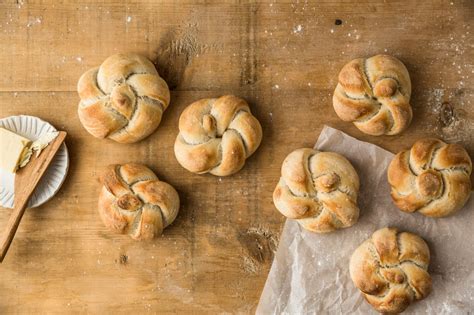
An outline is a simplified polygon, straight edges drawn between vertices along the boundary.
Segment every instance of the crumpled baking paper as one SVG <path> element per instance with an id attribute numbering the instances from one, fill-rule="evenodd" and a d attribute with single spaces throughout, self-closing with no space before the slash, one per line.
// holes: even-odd
<path id="1" fill-rule="evenodd" d="M 349 260 L 354 250 L 375 231 L 386 226 L 396 227 L 400 230 L 416 233 L 426 241 L 430 249 L 431 257 L 429 269 L 433 282 L 433 291 L 428 297 L 409 306 L 404 314 L 466 314 L 474 310 L 474 200 L 472 195 L 466 206 L 451 217 L 437 219 L 429 218 L 417 213 L 411 214 L 398 210 L 391 201 L 389 184 L 387 180 L 386 171 L 393 154 L 375 145 L 358 140 L 330 127 L 325 126 L 315 146 L 318 150 L 338 152 L 348 158 L 359 174 L 361 185 L 358 202 L 361 211 L 359 221 L 352 227 L 327 234 L 317 234 L 304 230 L 295 220 L 286 220 L 278 248 L 256 312 L 258 314 L 377 314 L 354 285 L 349 274 Z"/>

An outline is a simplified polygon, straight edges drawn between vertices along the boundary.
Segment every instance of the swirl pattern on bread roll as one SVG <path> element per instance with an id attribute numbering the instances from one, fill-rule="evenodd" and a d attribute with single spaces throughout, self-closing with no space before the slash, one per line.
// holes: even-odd
<path id="1" fill-rule="evenodd" d="M 339 75 L 339 81 L 333 96 L 333 106 L 337 114 L 342 120 L 354 123 L 356 127 L 365 133 L 372 135 L 393 135 L 398 134 L 408 127 L 412 118 L 412 110 L 409 103 L 411 94 L 411 83 L 408 71 L 402 62 L 394 57 L 386 55 L 377 55 L 367 59 L 360 58 L 353 60 L 344 66 Z"/>
<path id="2" fill-rule="evenodd" d="M 260 123 L 252 114 L 247 103 L 243 99 L 230 95 L 218 98 L 202 99 L 191 104 L 183 112 L 179 120 L 179 132 L 174 147 L 176 159 L 186 169 L 194 173 L 209 173 L 219 176 L 227 176 L 235 173 L 243 167 L 247 158 L 252 155 L 261 143 L 262 131 Z"/>
<path id="3" fill-rule="evenodd" d="M 78 92 L 81 99 L 78 110 L 80 121 L 88 132 L 98 138 L 109 138 L 121 143 L 131 143 L 136 142 L 150 135 L 160 124 L 163 113 L 169 105 L 170 95 L 167 84 L 159 75 L 152 62 L 143 56 L 132 54 L 119 54 L 111 56 L 104 61 L 100 67 L 90 69 L 81 76 L 78 83 Z"/>
<path id="4" fill-rule="evenodd" d="M 451 214 L 463 207 L 471 193 L 470 175 L 472 171 L 472 162 L 466 150 L 458 144 L 447 144 L 440 140 L 432 138 L 418 140 L 410 150 L 403 151 L 397 154 L 391 162 L 388 169 L 388 180 L 391 186 L 391 196 L 397 207 L 406 212 L 413 212 L 417 211 L 427 216 L 434 217 L 443 217 Z"/>
<path id="5" fill-rule="evenodd" d="M 432 282 L 428 270 L 430 258 L 429 248 L 423 239 L 414 234 L 406 232 L 399 232 L 394 228 L 383 228 L 373 233 L 372 237 L 361 244 L 354 252 L 350 261 L 350 275 L 357 288 L 361 290 L 367 301 L 380 313 L 399 313 L 404 311 L 413 301 L 423 299 L 431 292 Z"/>
<path id="6" fill-rule="evenodd" d="M 161 234 L 164 228 L 171 224 L 175 219 L 179 211 L 180 203 L 178 194 L 172 186 L 159 180 L 157 176 L 149 169 L 145 166 L 138 164 L 126 164 L 122 165 L 109 165 L 101 178 L 103 185 L 99 198 L 98 208 L 101 218 L 105 225 L 111 229 L 120 233 L 127 233 L 133 238 L 139 240 L 146 239 L 150 239 Z"/>
<path id="7" fill-rule="evenodd" d="M 323 233 L 351 226 L 357 222 L 359 214 L 359 210 L 357 206 L 357 196 L 359 189 L 359 179 L 355 170 L 348 160 L 339 154 L 331 152 L 322 152 L 307 148 L 302 148 L 294 151 L 287 156 L 283 163 L 281 170 L 281 178 L 273 194 L 273 200 L 276 207 L 286 217 L 297 220 L 304 228 L 314 232 Z"/>

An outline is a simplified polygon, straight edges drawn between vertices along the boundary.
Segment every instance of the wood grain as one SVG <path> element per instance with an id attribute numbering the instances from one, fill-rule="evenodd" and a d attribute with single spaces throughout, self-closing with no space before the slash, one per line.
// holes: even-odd
<path id="1" fill-rule="evenodd" d="M 60 131 L 57 136 L 43 151 L 39 157 L 33 154 L 28 164 L 16 172 L 14 186 L 15 191 L 14 204 L 13 210 L 11 215 L 0 239 L 0 263 L 4 260 L 13 239 L 26 209 L 28 202 L 40 180 L 46 171 L 60 147 L 64 141 L 66 136 L 66 132 Z"/>
<path id="2" fill-rule="evenodd" d="M 0 312 L 79 313 L 250 313 L 254 311 L 266 278 L 284 219 L 273 207 L 271 195 L 278 180 L 281 163 L 287 154 L 296 148 L 314 144 L 325 123 L 360 139 L 374 143 L 395 152 L 426 136 L 436 136 L 448 141 L 463 143 L 474 158 L 473 37 L 474 5 L 472 1 L 378 1 L 254 2 L 230 3 L 226 1 L 172 2 L 107 0 L 99 4 L 82 1 L 7 1 L 0 3 L 0 118 L 21 113 L 37 116 L 68 132 L 67 144 L 70 155 L 69 175 L 57 196 L 43 206 L 27 212 L 15 238 L 15 245 L 2 265 L 0 287 Z M 88 68 L 100 64 L 108 55 L 121 51 L 135 51 L 149 56 L 172 88 L 171 103 L 158 130 L 141 143 L 126 146 L 93 138 L 80 125 L 76 112 L 79 99 L 75 90 L 77 79 Z M 242 171 L 228 178 L 191 174 L 180 167 L 173 155 L 173 144 L 178 131 L 178 118 L 183 109 L 193 101 L 203 97 L 215 97 L 231 92 L 246 99 L 263 127 L 263 143 Z M 339 120 L 332 109 L 331 98 L 340 68 L 350 59 L 385 52 L 395 55 L 408 66 L 413 85 L 414 122 L 404 134 L 393 137 L 373 137 L 362 134 L 352 125 Z M 100 185 L 96 179 L 107 164 L 126 162 L 143 162 L 178 190 L 182 203 L 178 219 L 154 242 L 138 243 L 125 236 L 112 234 L 100 222 L 96 207 Z M 10 210 L 0 208 L 0 230 L 5 226 Z M 335 19 L 342 19 L 342 25 L 335 25 Z"/>

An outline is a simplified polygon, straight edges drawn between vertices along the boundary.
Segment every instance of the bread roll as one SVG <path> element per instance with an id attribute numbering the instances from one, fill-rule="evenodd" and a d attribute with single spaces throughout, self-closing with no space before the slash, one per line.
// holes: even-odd
<path id="1" fill-rule="evenodd" d="M 432 282 L 428 270 L 430 258 L 429 248 L 423 239 L 414 234 L 406 232 L 399 232 L 394 228 L 383 228 L 373 233 L 371 238 L 362 243 L 354 252 L 350 260 L 350 275 L 356 287 L 360 289 L 366 299 L 379 313 L 399 313 L 404 311 L 413 301 L 423 299 L 431 292 Z"/>
<path id="2" fill-rule="evenodd" d="M 297 220 L 304 228 L 313 232 L 322 233 L 329 232 L 337 229 L 349 227 L 358 222 L 359 210 L 357 206 L 357 196 L 359 189 L 359 179 L 355 170 L 347 159 L 337 153 L 329 152 L 321 152 L 307 148 L 302 148 L 294 151 L 287 156 L 282 165 L 280 180 L 273 194 L 273 200 L 276 207 L 286 217 Z"/>
<path id="3" fill-rule="evenodd" d="M 218 98 L 202 99 L 191 104 L 182 113 L 179 120 L 179 131 L 174 148 L 176 158 L 183 167 L 191 172 L 200 174 L 209 173 L 219 176 L 226 176 L 238 172 L 244 165 L 247 158 L 252 155 L 261 143 L 262 135 L 262 130 L 259 122 L 252 114 L 247 103 L 241 98 L 231 95 Z"/>
<path id="4" fill-rule="evenodd" d="M 472 162 L 466 150 L 458 144 L 447 144 L 440 140 L 432 138 L 418 140 L 410 150 L 403 151 L 397 154 L 391 162 L 388 169 L 388 180 L 391 186 L 391 196 L 398 208 L 406 212 L 413 212 L 417 211 L 427 216 L 434 217 L 442 217 L 447 216 L 462 208 L 469 198 L 471 187 L 470 176 L 472 169 Z"/>
<path id="5" fill-rule="evenodd" d="M 175 219 L 179 211 L 180 203 L 178 194 L 172 186 L 159 180 L 157 176 L 149 169 L 145 166 L 138 164 L 125 164 L 123 165 L 110 165 L 102 176 L 101 181 L 103 185 L 99 198 L 98 209 L 102 220 L 107 227 L 119 233 L 127 233 L 134 239 L 141 240 L 150 239 L 161 234 L 164 228 L 171 224 Z"/>
<path id="6" fill-rule="evenodd" d="M 170 93 L 167 84 L 159 75 L 152 62 L 143 56 L 132 54 L 119 54 L 111 56 L 104 61 L 100 67 L 93 68 L 84 73 L 79 80 L 77 89 L 81 99 L 78 110 L 80 121 L 88 132 L 98 138 L 109 138 L 121 143 L 131 143 L 139 141 L 153 133 L 160 123 L 163 113 L 169 105 Z"/>
<path id="7" fill-rule="evenodd" d="M 403 63 L 394 57 L 386 55 L 377 55 L 367 59 L 360 58 L 355 59 L 345 65 L 339 74 L 339 81 L 333 96 L 333 106 L 338 116 L 344 121 L 353 122 L 358 129 L 365 133 L 372 135 L 395 135 L 400 133 L 408 127 L 412 118 L 412 110 L 409 103 L 411 94 L 411 84 L 409 74 Z"/>

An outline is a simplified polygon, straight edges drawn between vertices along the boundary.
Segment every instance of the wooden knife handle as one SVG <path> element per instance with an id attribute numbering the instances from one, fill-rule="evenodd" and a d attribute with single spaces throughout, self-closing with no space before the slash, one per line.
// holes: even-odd
<path id="1" fill-rule="evenodd" d="M 3 260 L 6 255 L 8 250 L 17 230 L 27 206 L 28 199 L 26 198 L 22 204 L 15 204 L 13 211 L 10 217 L 5 230 L 0 240 L 0 262 L 3 262 Z"/>

